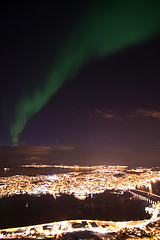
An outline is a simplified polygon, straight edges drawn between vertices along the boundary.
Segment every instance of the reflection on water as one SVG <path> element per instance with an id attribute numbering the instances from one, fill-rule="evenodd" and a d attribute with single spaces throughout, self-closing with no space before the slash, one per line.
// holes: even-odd
<path id="1" fill-rule="evenodd" d="M 158 181 L 154 183 L 153 182 L 151 183 L 152 187 L 152 192 L 155 194 L 160 196 L 160 181 Z"/>
<path id="2" fill-rule="evenodd" d="M 48 194 L 37 197 L 38 196 L 22 195 L 15 195 L 11 197 L 5 197 L 0 200 L 0 208 L 1 216 L 4 216 L 0 220 L 0 228 L 6 228 L 19 226 L 23 226 L 47 222 L 60 221 L 70 219 L 92 219 L 120 221 L 127 220 L 135 220 L 147 218 L 151 217 L 145 211 L 145 207 L 148 206 L 146 202 L 136 199 L 132 199 L 130 193 L 126 192 L 123 195 L 111 193 L 112 192 L 107 190 L 101 194 L 95 194 L 93 198 L 91 196 L 82 201 L 77 199 L 72 195 L 63 195 L 56 199 L 53 198 L 53 196 Z"/>

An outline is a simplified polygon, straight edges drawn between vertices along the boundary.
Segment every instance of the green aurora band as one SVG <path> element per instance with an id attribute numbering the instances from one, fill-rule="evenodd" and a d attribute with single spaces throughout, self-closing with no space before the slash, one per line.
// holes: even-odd
<path id="1" fill-rule="evenodd" d="M 50 75 L 43 86 L 38 85 L 33 94 L 25 93 L 16 108 L 16 116 L 14 124 L 11 127 L 10 132 L 14 146 L 18 146 L 18 135 L 22 132 L 24 127 L 31 117 L 42 109 L 42 108 L 64 83 L 67 79 L 75 76 L 75 75 L 82 65 L 91 59 L 115 52 L 128 46 L 150 38 L 160 30 L 160 19 L 159 15 L 160 11 L 160 1 L 154 0 L 127 0 L 109 1 L 106 0 L 102 1 L 93 1 L 92 7 L 88 8 L 70 35 L 60 52 L 54 65 Z"/>

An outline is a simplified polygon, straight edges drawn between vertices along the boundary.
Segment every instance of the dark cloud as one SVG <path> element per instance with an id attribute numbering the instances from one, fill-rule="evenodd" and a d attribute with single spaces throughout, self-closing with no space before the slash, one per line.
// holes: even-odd
<path id="1" fill-rule="evenodd" d="M 96 109 L 98 110 L 95 110 L 95 112 L 99 118 L 100 117 L 107 119 L 113 119 L 123 122 L 123 119 L 122 118 L 118 116 L 118 111 L 100 110 Z"/>
<path id="2" fill-rule="evenodd" d="M 59 145 L 58 146 L 54 146 L 52 149 L 55 151 L 73 151 L 74 149 L 75 148 L 71 146 Z"/>
<path id="3" fill-rule="evenodd" d="M 160 112 L 157 110 L 150 109 L 152 110 L 146 109 L 141 109 L 143 108 L 139 109 L 128 115 L 126 116 L 128 117 L 132 117 L 130 118 L 137 116 L 138 114 L 143 116 L 146 117 L 150 117 L 155 118 L 159 120 L 160 120 Z"/>
<path id="4" fill-rule="evenodd" d="M 33 156 L 31 157 L 26 157 L 25 160 L 26 160 L 29 161 L 27 160 L 32 161 L 43 161 L 47 160 L 47 159 L 39 157 Z"/>
<path id="5" fill-rule="evenodd" d="M 34 161 L 39 160 L 37 161 L 43 160 L 41 161 L 49 159 L 47 157 L 51 151 L 52 149 L 52 147 L 46 146 L 21 146 L 13 147 L 4 146 L 0 147 L 0 163 L 2 166 L 7 165 L 15 166 L 27 163 L 27 161 L 33 162 Z M 40 157 L 40 155 L 44 156 L 46 157 Z"/>
<path id="6" fill-rule="evenodd" d="M 136 111 L 138 112 L 137 113 L 142 115 L 146 117 L 151 117 L 156 118 L 160 120 L 160 112 L 156 110 L 150 110 L 140 109 Z"/>
<path id="7" fill-rule="evenodd" d="M 99 148 L 93 143 L 88 144 L 84 144 L 73 142 L 66 142 L 61 145 L 49 147 L 49 146 L 36 147 L 32 146 L 24 147 L 25 146 L 13 147 L 1 147 L 0 152 L 1 166 L 18 166 L 24 164 L 29 164 L 39 162 L 49 164 L 65 164 L 94 165 L 98 165 L 102 164 L 107 165 L 117 165 L 117 164 L 133 166 L 134 165 L 150 166 L 153 165 L 159 166 L 160 144 L 159 142 L 153 144 L 153 147 L 143 148 L 139 149 L 122 147 L 103 147 Z"/>
<path id="8" fill-rule="evenodd" d="M 48 146 L 18 146 L 20 147 L 15 147 L 11 148 L 12 150 L 13 151 L 17 153 L 18 154 L 25 154 L 34 155 L 32 154 L 38 155 L 45 154 L 49 154 L 49 153 L 52 149 L 52 147 Z"/>

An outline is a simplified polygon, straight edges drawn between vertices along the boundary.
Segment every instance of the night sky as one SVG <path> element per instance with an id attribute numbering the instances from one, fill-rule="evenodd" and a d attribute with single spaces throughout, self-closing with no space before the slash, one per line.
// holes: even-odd
<path id="1" fill-rule="evenodd" d="M 0 1 L 1 32 L 0 45 L 0 142 L 0 165 L 13 166 L 26 163 L 75 164 L 117 164 L 151 166 L 160 166 L 160 31 L 160 2 L 156 0 L 140 0 L 130 1 L 98 0 L 65 1 L 61 0 L 47 1 L 5 1 Z"/>

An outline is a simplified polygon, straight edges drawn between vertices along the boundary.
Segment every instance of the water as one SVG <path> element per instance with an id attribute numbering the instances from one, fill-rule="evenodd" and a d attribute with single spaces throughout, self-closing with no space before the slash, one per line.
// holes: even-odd
<path id="1" fill-rule="evenodd" d="M 150 218 L 150 215 L 145 212 L 145 206 L 149 206 L 145 202 L 137 199 L 131 199 L 131 194 L 127 192 L 122 195 L 110 193 L 107 189 L 104 193 L 100 194 L 95 194 L 93 198 L 89 197 L 82 201 L 77 199 L 72 195 L 63 195 L 56 199 L 54 199 L 52 195 L 43 195 L 39 197 L 27 195 L 15 195 L 7 198 L 7 197 L 0 199 L 0 210 L 1 214 L 0 223 L 0 229 L 5 228 L 20 226 L 24 226 L 37 224 L 58 221 L 80 219 L 91 219 L 120 221 L 127 220 L 136 220 L 141 219 Z"/>
<path id="2" fill-rule="evenodd" d="M 48 175 L 64 173 L 73 172 L 73 171 L 76 172 L 82 171 L 80 172 L 86 172 L 86 170 L 84 169 L 79 169 L 59 168 L 54 167 L 42 168 L 29 167 L 25 168 L 19 167 L 12 167 L 14 168 L 10 168 L 10 170 L 6 170 L 6 171 L 2 168 L 0 168 L 0 177 L 7 177 L 15 175 L 30 175 L 28 176 L 35 175 Z M 88 169 L 87 172 L 89 171 Z"/>

